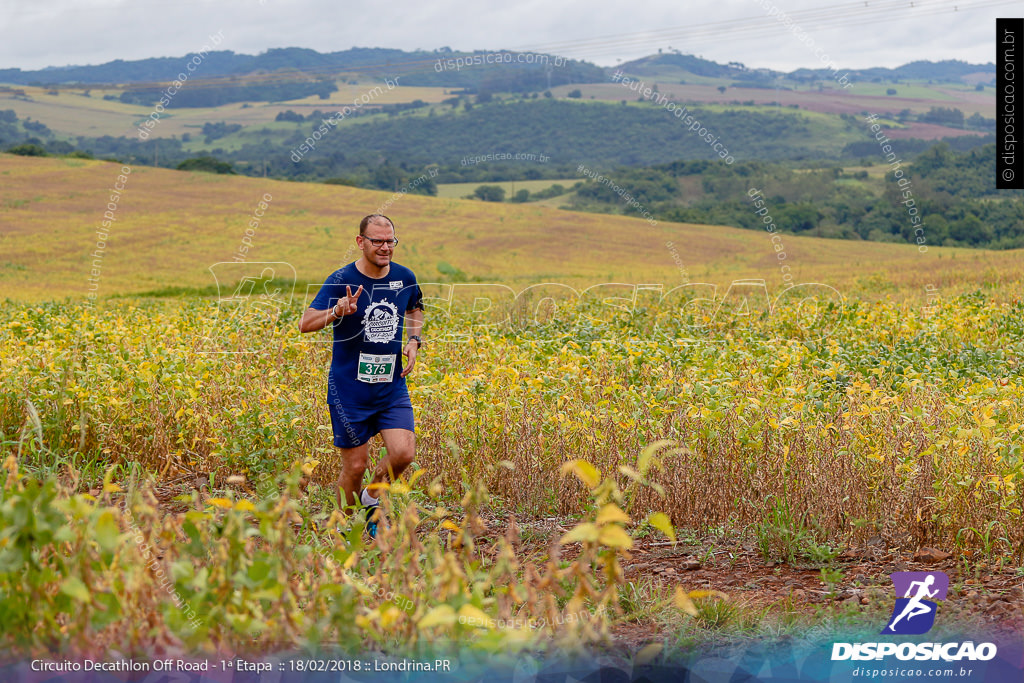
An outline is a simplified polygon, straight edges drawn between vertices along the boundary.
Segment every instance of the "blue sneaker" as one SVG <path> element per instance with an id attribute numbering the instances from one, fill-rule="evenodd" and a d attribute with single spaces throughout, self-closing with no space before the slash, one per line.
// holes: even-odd
<path id="1" fill-rule="evenodd" d="M 366 523 L 365 531 L 372 540 L 376 537 L 382 514 L 379 510 L 379 498 L 377 504 L 363 505 L 363 512 Z M 359 498 L 362 499 L 362 491 Z"/>
<path id="2" fill-rule="evenodd" d="M 380 515 L 379 510 L 379 504 L 364 506 L 364 514 L 367 521 L 365 529 L 369 537 L 373 539 L 376 537 L 378 529 L 378 524 Z"/>

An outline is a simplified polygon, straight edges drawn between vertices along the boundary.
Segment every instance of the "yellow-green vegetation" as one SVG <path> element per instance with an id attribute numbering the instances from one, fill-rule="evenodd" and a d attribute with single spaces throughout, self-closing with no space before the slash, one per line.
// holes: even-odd
<path id="1" fill-rule="evenodd" d="M 469 315 L 433 315 L 424 333 L 432 351 L 421 359 L 411 389 L 429 474 L 442 478 L 447 490 L 459 490 L 463 467 L 515 512 L 578 513 L 584 501 L 559 484 L 558 467 L 582 455 L 607 472 L 628 464 L 647 445 L 665 437 L 685 445 L 660 482 L 673 493 L 663 505 L 676 522 L 691 525 L 752 524 L 761 519 L 771 499 L 782 499 L 810 515 L 835 541 L 863 533 L 891 532 L 899 542 L 973 543 L 963 530 L 997 523 L 1003 552 L 1019 551 L 1021 451 L 1021 301 L 979 292 L 946 302 L 933 311 L 909 303 L 850 301 L 816 321 L 783 302 L 770 314 L 746 318 L 699 297 L 641 306 L 632 317 L 599 301 L 583 302 L 539 326 L 527 306 L 515 308 L 514 328 Z M 297 332 L 298 310 L 288 310 L 275 322 L 220 311 L 214 302 L 184 299 L 138 305 L 130 300 L 93 311 L 67 304 L 9 305 L 2 337 L 4 428 L 21 450 L 32 438 L 30 413 L 38 414 L 38 438 L 46 447 L 80 462 L 138 463 L 169 475 L 198 471 L 219 477 L 273 473 L 296 457 L 331 458 L 321 370 L 327 346 Z M 486 472 L 496 462 L 508 462 L 513 469 Z M 654 500 L 641 496 L 635 504 L 654 507 Z M 1019 298 L 1019 283 L 1007 288 Z"/>
<path id="2" fill-rule="evenodd" d="M 0 496 L 0 612 L 5 628 L 0 640 L 8 654 L 149 657 L 156 649 L 227 656 L 300 647 L 307 651 L 344 647 L 349 653 L 375 648 L 391 653 L 425 653 L 468 643 L 494 653 L 548 645 L 564 650 L 609 641 L 609 624 L 619 609 L 620 559 L 634 543 L 623 527 L 632 520 L 622 509 L 624 497 L 616 484 L 584 461 L 567 462 L 561 472 L 574 473 L 593 498 L 591 513 L 559 541 L 581 550 L 571 562 L 532 563 L 517 556 L 515 523 L 504 537 L 489 540 L 478 512 L 490 503 L 484 486 L 467 482 L 458 512 L 450 511 L 438 501 L 443 489 L 436 481 L 417 496 L 412 488 L 424 471 L 392 486 L 385 506 L 393 521 L 368 548 L 362 541 L 363 522 L 354 517 L 315 515 L 299 485 L 311 465 L 297 466 L 280 480 L 260 480 L 260 494 L 183 495 L 178 514 L 162 509 L 152 486 L 132 473 L 121 486 L 108 474 L 97 491 L 77 492 L 77 472 L 68 465 L 69 482 L 18 469 L 25 452 L 6 456 Z M 674 537 L 665 515 L 652 515 L 647 521 Z M 646 461 L 657 463 L 652 451 Z"/>
<path id="3" fill-rule="evenodd" d="M 418 421 L 420 464 L 410 479 L 391 492 L 393 526 L 372 549 L 359 545 L 360 524 L 334 514 L 330 484 L 337 473 L 322 389 L 326 347 L 298 334 L 294 311 L 276 320 L 219 317 L 212 303 L 189 299 L 145 303 L 127 300 L 93 311 L 66 304 L 8 304 L 0 332 L 0 449 L 8 471 L 0 503 L 1 611 L 10 647 L 40 653 L 60 631 L 64 647 L 77 652 L 150 651 L 155 643 L 238 652 L 342 643 L 395 650 L 446 639 L 488 648 L 535 645 L 543 635 L 564 648 L 603 642 L 617 617 L 623 580 L 617 557 L 632 545 L 633 522 L 643 520 L 671 535 L 672 527 L 752 529 L 769 554 L 831 558 L 828 548 L 880 536 L 899 548 L 930 544 L 1021 561 L 1022 327 L 1024 304 L 981 293 L 946 302 L 929 316 L 913 306 L 852 301 L 817 323 L 781 308 L 764 317 L 712 316 L 714 306 L 648 306 L 633 316 L 612 315 L 600 304 L 544 323 L 520 316 L 519 332 L 477 329 L 437 315 L 425 332 L 429 342 L 410 386 Z M 573 561 L 518 556 L 515 524 L 496 540 L 477 517 L 485 512 L 527 520 L 552 514 L 584 516 L 562 539 Z M 681 598 L 671 629 L 715 629 L 726 606 L 714 600 L 691 618 Z M 204 481 L 200 490 L 173 501 L 156 497 L 164 482 Z M 490 628 L 493 620 L 565 624 L 577 614 L 572 629 Z M 304 473 L 319 494 L 297 490 Z M 1005 294 L 1021 295 L 1017 282 Z"/>
<path id="4" fill-rule="evenodd" d="M 765 234 L 718 227 L 647 223 L 636 219 L 413 196 L 400 197 L 388 212 L 398 223 L 403 261 L 428 282 L 433 275 L 490 276 L 516 294 L 530 284 L 664 283 L 663 291 L 608 287 L 579 296 L 555 284 L 472 311 L 468 304 L 494 290 L 465 282 L 449 313 L 436 298 L 429 302 L 424 348 L 409 382 L 418 428 L 418 465 L 386 498 L 391 525 L 372 546 L 361 541 L 362 522 L 336 512 L 332 485 L 338 466 L 325 404 L 326 334 L 299 335 L 306 281 L 315 282 L 344 260 L 357 220 L 391 195 L 349 188 L 132 169 L 102 258 L 101 297 L 95 309 L 84 305 L 91 252 L 118 164 L 1 156 L 0 169 L 4 310 L 0 320 L 0 604 L 3 646 L 24 655 L 57 651 L 95 656 L 173 651 L 261 652 L 331 647 L 418 653 L 445 644 L 508 652 L 549 646 L 564 651 L 608 642 L 613 630 L 647 601 L 666 630 L 698 638 L 748 618 L 720 592 L 626 582 L 622 565 L 639 534 L 716 528 L 753 536 L 766 556 L 829 563 L 836 548 L 878 537 L 903 550 L 927 544 L 1021 563 L 1024 456 L 1024 306 L 1018 254 L 784 238 L 795 281 L 832 284 L 778 295 L 778 260 Z M 295 294 L 276 310 L 257 297 L 226 302 L 227 294 L 138 297 L 140 290 L 211 286 L 210 264 L 230 260 L 262 195 L 273 195 L 255 237 L 252 259 L 291 262 L 299 276 Z M 524 552 L 522 524 L 553 515 L 568 519 L 553 550 Z M 726 292 L 731 280 L 765 278 L 774 308 Z M 696 284 L 661 297 L 682 280 L 672 249 Z M 488 528 L 486 519 L 512 519 L 500 529 Z M 923 301 L 926 284 L 939 300 Z"/>
<path id="5" fill-rule="evenodd" d="M 969 89 L 965 86 L 959 89 L 956 84 L 951 84 L 930 85 L 923 81 L 909 81 L 876 83 L 868 81 L 858 81 L 848 90 L 855 91 L 857 95 L 868 96 L 883 96 L 892 98 L 902 105 L 898 108 L 904 108 L 899 100 L 910 99 L 932 101 L 938 106 L 948 106 L 949 101 L 960 101 L 964 98 L 953 94 L 950 90 L 961 90 L 961 96 L 973 92 L 973 88 Z M 896 90 L 896 95 L 888 95 L 888 90 Z"/>
<path id="6" fill-rule="evenodd" d="M 395 219 L 402 241 L 395 260 L 414 269 L 422 282 L 450 281 L 446 272 L 462 272 L 467 279 L 517 285 L 545 280 L 583 287 L 600 282 L 664 283 L 666 290 L 682 282 L 681 263 L 689 281 L 714 283 L 724 292 L 735 279 L 761 278 L 774 296 L 785 282 L 769 234 L 728 228 L 661 222 L 653 226 L 641 219 L 569 212 L 532 205 L 500 204 L 370 191 L 341 186 L 296 183 L 134 167 L 120 196 L 104 247 L 97 293 L 100 298 L 175 288 L 205 290 L 215 285 L 209 266 L 233 259 L 265 193 L 273 198 L 253 234 L 246 260 L 291 263 L 300 282 L 319 282 L 340 262 L 354 258 L 354 236 L 361 217 L 382 207 Z M 102 222 L 122 165 L 107 162 L 0 155 L 0 245 L 0 289 L 5 297 L 21 301 L 85 298 Z M 932 248 L 921 254 L 915 246 L 782 236 L 793 282 L 820 282 L 837 288 L 847 296 L 921 298 L 930 283 L 945 297 L 980 286 L 999 286 L 1019 278 L 1019 252 Z M 564 237 L 553 242 L 552 229 Z"/>
<path id="7" fill-rule="evenodd" d="M 95 137 L 107 135 L 113 136 L 130 135 L 138 121 L 148 116 L 152 109 L 137 105 L 123 103 L 117 100 L 103 100 L 104 95 L 119 95 L 121 90 L 91 89 L 87 98 L 83 89 L 69 90 L 57 90 L 55 94 L 48 94 L 49 89 L 27 86 L 15 86 L 16 90 L 24 91 L 25 95 L 17 96 L 12 92 L 0 92 L 0 109 L 13 109 L 21 119 L 31 118 L 43 123 L 59 134 Z M 175 118 L 168 114 L 165 123 L 169 123 Z M 177 127 L 176 123 L 167 127 Z M 176 130 L 178 134 L 184 131 Z"/>
<path id="8" fill-rule="evenodd" d="M 105 86 L 50 89 L 30 86 L 13 86 L 11 92 L 0 92 L 0 109 L 13 109 L 21 119 L 30 118 L 42 122 L 60 135 L 96 137 L 105 136 L 136 136 L 135 128 L 153 111 L 153 107 L 102 99 L 107 95 L 119 96 L 123 89 Z M 202 140 L 200 130 L 204 123 L 221 121 L 274 130 L 275 116 L 289 109 L 307 116 L 314 111 L 333 112 L 348 105 L 380 84 L 365 78 L 353 84 L 342 80 L 337 83 L 339 89 L 326 100 L 313 96 L 284 103 L 250 102 L 237 102 L 214 107 L 172 107 L 161 115 L 160 122 L 151 132 L 151 138 L 181 136 L 187 132 Z M 372 105 L 403 103 L 419 99 L 429 103 L 438 103 L 447 98 L 446 89 L 438 87 L 406 87 L 401 85 L 389 91 L 386 87 L 372 98 Z M 283 129 L 294 131 L 296 124 L 284 124 Z M 213 87 L 199 81 L 195 87 Z M 218 142 L 215 147 L 233 148 Z M 197 149 L 211 146 L 192 145 Z M 22 91 L 25 95 L 16 95 L 15 91 Z"/>

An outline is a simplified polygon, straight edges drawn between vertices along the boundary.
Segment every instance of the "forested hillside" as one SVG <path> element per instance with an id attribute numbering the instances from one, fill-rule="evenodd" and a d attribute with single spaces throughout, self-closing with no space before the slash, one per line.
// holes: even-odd
<path id="1" fill-rule="evenodd" d="M 899 167 L 901 178 L 895 176 L 896 167 L 882 166 L 873 172 L 848 170 L 838 163 L 823 164 L 820 168 L 800 168 L 757 161 L 727 165 L 704 161 L 683 161 L 642 169 L 624 169 L 608 174 L 613 183 L 638 200 L 653 216 L 665 220 L 763 229 L 766 214 L 781 231 L 826 237 L 914 243 L 921 236 L 927 245 L 980 246 L 1003 249 L 1024 247 L 1024 191 L 995 190 L 995 144 L 957 153 L 942 142 Z M 590 179 L 578 188 L 571 207 L 579 209 L 637 212 L 607 185 Z M 750 196 L 759 189 L 768 212 L 758 215 Z"/>

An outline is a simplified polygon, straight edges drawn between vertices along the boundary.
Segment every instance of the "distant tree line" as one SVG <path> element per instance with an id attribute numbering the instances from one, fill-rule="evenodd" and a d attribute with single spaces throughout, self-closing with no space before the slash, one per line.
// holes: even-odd
<path id="1" fill-rule="evenodd" d="M 184 85 L 174 95 L 169 106 L 186 108 L 203 107 L 215 107 L 230 103 L 251 101 L 274 102 L 301 99 L 315 95 L 325 100 L 338 89 L 333 79 L 324 79 L 308 80 L 304 78 L 299 80 L 260 82 L 244 82 L 235 78 L 215 87 L 201 82 Z M 121 93 L 119 100 L 126 103 L 151 106 L 157 103 L 165 91 L 165 88 L 143 87 L 131 86 Z"/>
<path id="2" fill-rule="evenodd" d="M 623 168 L 605 174 L 660 220 L 732 226 L 763 230 L 762 218 L 754 213 L 749 191 L 761 190 L 775 224 L 785 232 L 835 238 L 914 243 L 917 224 L 911 221 L 911 209 L 922 217 L 921 225 L 926 244 L 1004 249 L 1024 247 L 1024 191 L 995 190 L 995 144 L 991 144 L 958 153 L 945 143 L 935 144 L 901 168 L 902 183 L 890 171 L 884 179 L 869 179 L 865 172 L 849 174 L 840 165 L 804 168 L 760 161 L 740 162 L 731 166 L 707 161 L 680 161 L 648 168 Z M 606 185 L 588 179 L 577 191 L 570 205 L 577 210 L 636 212 Z"/>

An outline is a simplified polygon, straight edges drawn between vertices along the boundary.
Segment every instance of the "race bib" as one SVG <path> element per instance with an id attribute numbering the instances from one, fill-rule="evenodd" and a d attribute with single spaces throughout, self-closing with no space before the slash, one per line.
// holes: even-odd
<path id="1" fill-rule="evenodd" d="M 383 355 L 360 353 L 359 358 L 357 380 L 368 383 L 392 382 L 396 357 L 395 353 Z"/>

